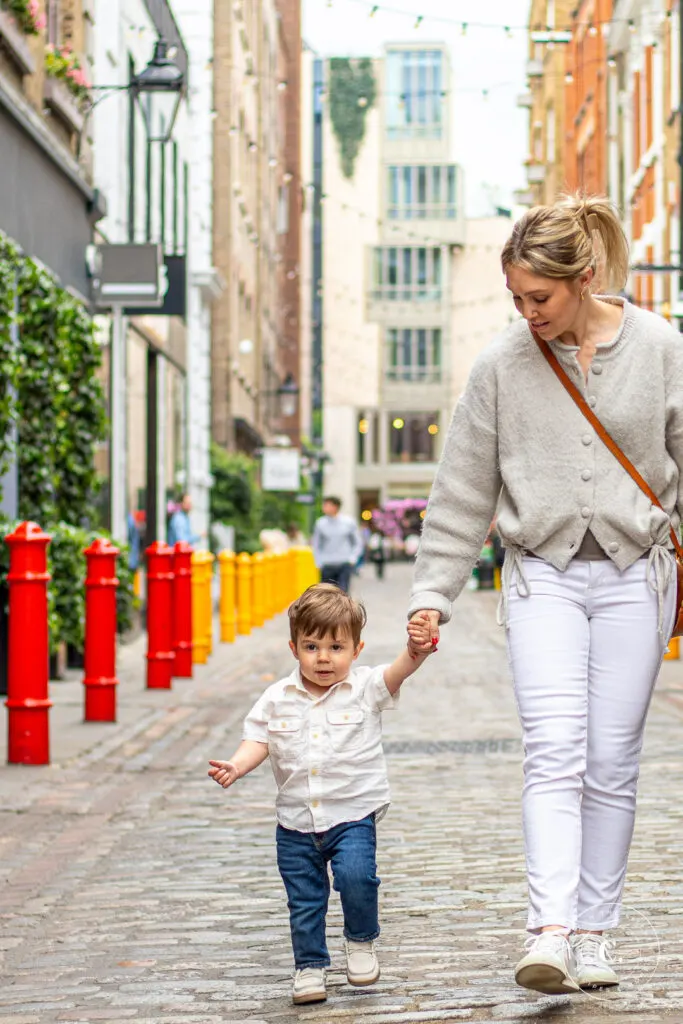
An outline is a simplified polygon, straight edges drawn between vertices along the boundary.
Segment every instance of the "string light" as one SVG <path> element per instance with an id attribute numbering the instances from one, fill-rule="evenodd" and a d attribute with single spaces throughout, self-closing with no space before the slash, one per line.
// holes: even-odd
<path id="1" fill-rule="evenodd" d="M 373 5 L 373 6 L 370 12 L 369 17 L 372 18 L 377 13 L 379 9 L 378 5 Z"/>
<path id="2" fill-rule="evenodd" d="M 415 25 L 415 29 L 419 29 L 420 25 L 421 25 L 423 20 L 424 20 L 424 16 L 422 15 L 418 15 L 416 19 Z"/>

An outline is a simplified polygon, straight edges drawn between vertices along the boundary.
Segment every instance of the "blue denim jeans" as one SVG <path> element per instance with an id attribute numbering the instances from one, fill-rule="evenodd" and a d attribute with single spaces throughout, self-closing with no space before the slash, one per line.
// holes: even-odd
<path id="1" fill-rule="evenodd" d="M 349 592 L 352 570 L 352 565 L 345 563 L 343 564 L 326 564 L 321 567 L 321 581 L 326 582 L 335 583 L 342 591 Z"/>
<path id="2" fill-rule="evenodd" d="M 278 866 L 287 893 L 291 934 L 296 969 L 330 966 L 330 958 L 326 943 L 326 916 L 330 891 L 328 862 L 331 866 L 335 889 L 340 895 L 344 920 L 344 935 L 348 940 L 369 941 L 379 936 L 378 907 L 378 889 L 380 882 L 376 872 L 376 832 L 374 814 L 358 821 L 343 823 L 321 833 L 303 833 L 277 826 L 276 838 Z"/>

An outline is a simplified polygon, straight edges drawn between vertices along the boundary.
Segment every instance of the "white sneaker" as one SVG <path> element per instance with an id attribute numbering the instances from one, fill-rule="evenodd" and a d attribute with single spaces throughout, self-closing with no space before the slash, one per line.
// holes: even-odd
<path id="1" fill-rule="evenodd" d="M 380 978 L 380 968 L 373 941 L 361 942 L 350 940 L 345 940 L 345 945 L 347 961 L 347 978 L 350 984 L 356 986 L 364 986 L 371 985 Z"/>
<path id="2" fill-rule="evenodd" d="M 515 979 L 517 984 L 528 989 L 548 994 L 559 994 L 580 991 L 580 987 L 575 978 L 576 969 L 572 949 L 566 935 L 561 932 L 551 931 L 532 936 L 527 940 L 526 947 L 530 952 L 518 963 L 515 972 Z"/>
<path id="3" fill-rule="evenodd" d="M 325 968 L 310 968 L 296 969 L 292 992 L 292 1000 L 294 1004 L 300 1004 L 325 1001 L 327 997 Z"/>
<path id="4" fill-rule="evenodd" d="M 610 965 L 612 959 L 611 952 L 614 946 L 613 942 L 597 934 L 581 933 L 572 935 L 571 944 L 576 963 L 576 979 L 580 987 L 589 989 L 615 986 L 619 984 L 618 976 Z"/>

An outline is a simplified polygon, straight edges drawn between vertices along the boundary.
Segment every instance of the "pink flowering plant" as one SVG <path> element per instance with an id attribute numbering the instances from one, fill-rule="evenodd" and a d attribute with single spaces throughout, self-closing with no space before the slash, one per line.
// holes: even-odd
<path id="1" fill-rule="evenodd" d="M 46 28 L 46 20 L 40 6 L 39 0 L 1 0 L 0 6 L 12 14 L 19 27 L 27 35 L 37 35 Z"/>
<path id="2" fill-rule="evenodd" d="M 47 75 L 63 81 L 74 96 L 80 100 L 86 99 L 90 96 L 91 85 L 77 55 L 67 45 L 59 47 L 51 45 L 46 48 L 45 55 L 45 70 Z"/>

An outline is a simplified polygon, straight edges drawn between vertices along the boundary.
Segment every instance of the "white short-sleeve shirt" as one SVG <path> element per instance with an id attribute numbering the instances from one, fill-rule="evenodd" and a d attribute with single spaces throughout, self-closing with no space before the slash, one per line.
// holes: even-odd
<path id="1" fill-rule="evenodd" d="M 390 794 L 385 760 L 381 739 L 381 711 L 396 707 L 398 694 L 391 696 L 384 681 L 385 664 L 376 668 L 360 667 L 352 669 L 347 679 L 332 686 L 319 698 L 309 694 L 303 685 L 298 664 L 290 676 L 271 685 L 255 704 L 245 720 L 243 738 L 268 744 L 270 761 L 278 789 L 276 810 L 279 823 L 286 828 L 304 832 L 323 832 L 343 822 L 358 820 L 372 813 L 384 814 L 389 804 Z"/>

